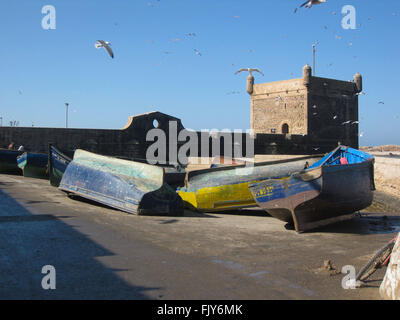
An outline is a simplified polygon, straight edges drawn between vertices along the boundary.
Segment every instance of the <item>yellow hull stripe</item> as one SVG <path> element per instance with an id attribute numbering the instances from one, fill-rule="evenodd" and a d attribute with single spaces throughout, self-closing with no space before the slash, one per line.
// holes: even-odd
<path id="1" fill-rule="evenodd" d="M 257 205 L 249 189 L 250 184 L 259 182 L 258 180 L 244 183 L 211 187 L 206 187 L 193 192 L 185 192 L 180 189 L 179 194 L 187 207 L 201 211 L 217 211 L 242 208 L 252 206 L 257 206 Z"/>

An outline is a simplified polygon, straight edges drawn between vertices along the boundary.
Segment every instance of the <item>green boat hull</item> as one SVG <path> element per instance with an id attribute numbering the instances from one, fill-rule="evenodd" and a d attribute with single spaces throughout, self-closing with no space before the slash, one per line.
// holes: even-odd
<path id="1" fill-rule="evenodd" d="M 47 163 L 48 155 L 44 154 L 32 153 L 25 153 L 17 158 L 18 167 L 22 169 L 24 178 L 25 177 L 44 179 L 48 179 L 48 172 Z"/>

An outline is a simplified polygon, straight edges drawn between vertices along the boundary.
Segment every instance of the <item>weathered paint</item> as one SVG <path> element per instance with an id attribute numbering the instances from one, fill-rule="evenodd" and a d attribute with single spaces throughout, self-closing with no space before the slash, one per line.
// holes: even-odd
<path id="1" fill-rule="evenodd" d="M 18 167 L 22 169 L 24 177 L 40 178 L 44 179 L 48 179 L 48 155 L 46 154 L 26 152 L 18 157 L 17 158 Z"/>
<path id="2" fill-rule="evenodd" d="M 252 166 L 241 165 L 237 166 L 226 166 L 189 172 L 187 175 L 185 187 L 179 190 L 179 194 L 185 203 L 187 207 L 201 211 L 219 211 L 252 207 L 257 205 L 250 192 L 249 185 L 258 182 L 267 178 L 281 177 L 303 169 L 307 163 L 310 164 L 319 160 L 322 156 L 317 155 L 299 158 L 276 161 L 257 163 Z"/>
<path id="3" fill-rule="evenodd" d="M 250 185 L 249 188 L 254 198 L 260 206 L 267 210 L 277 208 L 275 207 L 286 208 L 292 211 L 299 205 L 304 202 L 312 199 L 316 197 L 321 193 L 322 187 L 321 169 L 312 169 L 318 172 L 315 176 L 314 180 L 307 179 L 307 181 L 303 180 L 304 175 L 296 174 L 280 179 L 272 179 L 261 182 L 254 185 Z"/>
<path id="4" fill-rule="evenodd" d="M 0 173 L 17 173 L 21 174 L 22 172 L 20 168 L 18 167 L 17 162 L 17 157 L 22 154 L 22 152 L 13 150 L 4 149 L 0 149 Z"/>
<path id="5" fill-rule="evenodd" d="M 73 160 L 67 167 L 63 175 L 59 188 L 63 190 L 130 213 L 139 214 L 154 214 L 177 215 L 183 214 L 183 206 L 182 201 L 175 191 L 165 184 L 163 168 L 137 162 L 99 155 L 78 149 L 75 152 Z"/>
<path id="6" fill-rule="evenodd" d="M 49 176 L 50 184 L 53 186 L 58 187 L 61 181 L 63 175 L 68 165 L 72 160 L 71 158 L 64 154 L 55 147 L 53 145 L 49 144 Z"/>
<path id="7" fill-rule="evenodd" d="M 374 186 L 373 169 L 374 158 L 368 154 L 348 147 L 340 146 L 307 169 L 293 174 L 279 181 L 269 179 L 249 186 L 253 196 L 259 206 L 278 219 L 294 224 L 296 231 L 301 232 L 352 217 L 354 212 L 366 208 L 372 203 Z M 340 158 L 346 158 L 348 164 L 340 164 Z"/>

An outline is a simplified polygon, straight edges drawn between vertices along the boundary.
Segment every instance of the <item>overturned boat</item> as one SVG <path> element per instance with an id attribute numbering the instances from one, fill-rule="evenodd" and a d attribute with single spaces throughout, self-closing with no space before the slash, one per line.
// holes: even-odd
<path id="1" fill-rule="evenodd" d="M 181 199 L 174 190 L 165 183 L 165 173 L 163 168 L 142 163 L 105 156 L 103 156 L 78 149 L 75 152 L 73 159 L 67 167 L 62 177 L 59 188 L 63 191 L 89 199 L 126 212 L 141 215 L 166 215 L 177 216 L 183 214 L 183 204 Z"/>
<path id="2" fill-rule="evenodd" d="M 68 165 L 73 159 L 67 155 L 51 144 L 49 144 L 49 153 L 48 158 L 49 156 L 48 167 L 50 184 L 53 186 L 58 187 L 61 181 L 63 175 Z"/>
<path id="3" fill-rule="evenodd" d="M 19 151 L 0 148 L 0 173 L 12 173 L 21 174 L 22 172 L 21 168 L 18 167 L 17 162 L 17 157 L 21 155 L 24 152 Z"/>
<path id="4" fill-rule="evenodd" d="M 48 155 L 40 153 L 24 152 L 23 154 L 17 157 L 17 161 L 18 167 L 22 169 L 23 175 L 25 177 L 37 178 L 46 179 L 48 178 Z"/>
<path id="5" fill-rule="evenodd" d="M 258 206 L 249 189 L 249 185 L 269 178 L 279 177 L 289 175 L 294 172 L 299 171 L 322 158 L 322 155 L 311 155 L 313 156 L 298 157 L 282 160 L 264 162 L 229 166 L 221 166 L 214 168 L 205 169 L 188 172 L 186 177 L 185 186 L 179 190 L 179 194 L 188 208 L 204 212 L 224 211 L 251 207 Z"/>
<path id="6" fill-rule="evenodd" d="M 302 232 L 353 217 L 355 212 L 363 209 L 371 205 L 375 188 L 374 181 L 374 159 L 371 155 L 349 147 L 340 146 L 306 169 L 278 179 L 270 179 L 249 185 L 249 189 L 258 205 L 274 217 L 294 225 L 296 232 Z"/>

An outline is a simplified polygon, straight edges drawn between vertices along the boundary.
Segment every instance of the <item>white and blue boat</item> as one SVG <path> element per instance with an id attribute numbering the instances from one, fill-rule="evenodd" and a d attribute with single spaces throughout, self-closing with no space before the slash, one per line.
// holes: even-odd
<path id="1" fill-rule="evenodd" d="M 348 147 L 340 146 L 306 169 L 278 179 L 269 179 L 252 184 L 249 188 L 257 204 L 272 216 L 294 225 L 296 232 L 302 232 L 353 217 L 354 213 L 371 205 L 375 188 L 374 179 L 374 157 L 364 152 Z"/>
<path id="2" fill-rule="evenodd" d="M 57 148 L 51 144 L 49 144 L 49 156 L 48 154 L 49 160 L 49 176 L 50 184 L 53 186 L 58 187 L 62 178 L 63 175 L 68 165 L 72 160 L 72 158 L 71 158 Z"/>
<path id="3" fill-rule="evenodd" d="M 183 215 L 183 204 L 182 200 L 172 188 L 165 183 L 165 172 L 163 168 L 143 163 L 104 156 L 77 149 L 74 154 L 73 159 L 67 166 L 60 183 L 59 188 L 64 191 L 126 212 L 141 215 L 165 215 L 176 216 Z"/>

